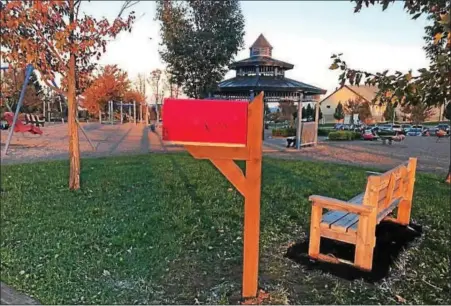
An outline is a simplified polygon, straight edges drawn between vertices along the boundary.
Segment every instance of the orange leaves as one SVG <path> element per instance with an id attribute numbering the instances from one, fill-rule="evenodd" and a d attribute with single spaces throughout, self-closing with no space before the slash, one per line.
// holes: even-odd
<path id="1" fill-rule="evenodd" d="M 145 102 L 145 97 L 143 94 L 136 90 L 130 90 L 126 92 L 124 96 L 124 102 L 133 103 L 131 102 L 136 102 L 140 104 L 144 104 Z"/>
<path id="2" fill-rule="evenodd" d="M 80 17 L 72 22 L 67 22 L 72 12 L 67 1 L 45 0 L 39 1 L 10 1 L 3 5 L 0 11 L 0 20 L 2 48 L 2 60 L 15 66 L 31 63 L 45 78 L 49 79 L 52 75 L 61 74 L 64 78 L 67 72 L 69 54 L 75 54 L 77 58 L 76 68 L 78 81 L 78 86 L 83 77 L 90 74 L 96 66 L 91 62 L 95 57 L 99 58 L 102 53 L 106 52 L 107 41 L 122 31 L 129 30 L 135 17 L 131 15 L 126 19 L 118 18 L 111 23 L 106 19 L 97 20 L 89 15 L 84 15 L 80 10 Z M 72 33 L 73 40 L 68 40 Z"/>
<path id="3" fill-rule="evenodd" d="M 115 66 L 108 65 L 102 69 L 102 74 L 96 78 L 94 80 L 89 88 L 84 92 L 85 100 L 84 104 L 88 111 L 95 113 L 109 101 L 112 100 L 123 100 L 130 87 L 130 82 L 127 73 L 123 71 Z"/>

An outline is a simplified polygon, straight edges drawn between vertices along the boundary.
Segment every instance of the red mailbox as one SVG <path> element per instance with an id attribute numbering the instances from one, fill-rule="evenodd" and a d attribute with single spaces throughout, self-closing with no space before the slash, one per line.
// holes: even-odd
<path id="1" fill-rule="evenodd" d="M 163 107 L 163 140 L 169 142 L 183 144 L 187 151 L 196 159 L 209 159 L 236 188 L 244 196 L 243 265 L 243 281 L 242 294 L 243 298 L 257 297 L 258 279 L 260 216 L 261 175 L 262 160 L 263 107 L 263 91 L 251 103 L 240 101 L 218 100 L 165 99 Z M 235 162 L 235 160 L 246 161 L 245 173 Z"/>
<path id="2" fill-rule="evenodd" d="M 244 101 L 216 100 L 176 99 L 169 98 L 164 100 L 162 117 L 163 121 L 163 140 L 173 143 L 185 144 L 198 144 L 214 146 L 245 147 L 247 142 L 248 108 L 249 103 Z"/>

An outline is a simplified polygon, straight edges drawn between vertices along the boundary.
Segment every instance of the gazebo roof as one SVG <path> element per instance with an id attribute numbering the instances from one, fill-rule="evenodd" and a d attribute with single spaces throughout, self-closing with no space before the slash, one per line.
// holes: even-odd
<path id="1" fill-rule="evenodd" d="M 250 49 L 255 48 L 274 48 L 271 45 L 264 36 L 263 34 L 260 34 L 254 43 L 251 45 Z"/>
<path id="2" fill-rule="evenodd" d="M 271 91 L 292 92 L 301 91 L 308 95 L 314 95 L 325 94 L 326 90 L 301 82 L 287 78 L 260 76 L 246 76 L 242 77 L 235 77 L 223 81 L 218 84 L 219 92 L 236 91 L 244 90 L 242 91 L 256 90 Z"/>
<path id="3" fill-rule="evenodd" d="M 241 60 L 233 63 L 229 66 L 231 69 L 235 69 L 241 67 L 245 67 L 257 65 L 262 66 L 268 66 L 281 67 L 287 69 L 285 70 L 293 69 L 294 65 L 283 61 L 279 60 L 266 56 L 252 56 L 252 57 Z"/>

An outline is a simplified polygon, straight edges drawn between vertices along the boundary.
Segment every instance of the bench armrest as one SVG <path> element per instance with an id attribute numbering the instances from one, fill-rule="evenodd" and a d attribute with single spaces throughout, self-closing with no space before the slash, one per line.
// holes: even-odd
<path id="1" fill-rule="evenodd" d="M 341 211 L 353 213 L 363 215 L 369 215 L 372 211 L 374 207 L 362 205 L 358 205 L 343 201 L 336 199 L 317 195 L 313 195 L 308 198 L 312 203 L 313 206 L 317 206 L 328 209 Z"/>
<path id="2" fill-rule="evenodd" d="M 366 175 L 369 176 L 373 176 L 371 175 L 378 176 L 379 176 L 383 174 L 382 172 L 376 172 L 370 171 L 366 171 Z"/>

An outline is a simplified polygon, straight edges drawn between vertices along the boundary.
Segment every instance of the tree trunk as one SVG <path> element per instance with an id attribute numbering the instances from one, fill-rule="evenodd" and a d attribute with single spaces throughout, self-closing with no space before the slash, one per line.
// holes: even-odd
<path id="1" fill-rule="evenodd" d="M 79 141 L 78 128 L 76 122 L 77 109 L 76 96 L 75 64 L 75 54 L 71 52 L 69 61 L 68 78 L 68 118 L 69 140 L 69 155 L 70 167 L 69 188 L 72 190 L 76 190 L 80 188 L 80 160 Z M 74 23 L 74 0 L 70 0 L 69 4 L 71 12 L 70 15 L 70 23 Z M 72 44 L 73 36 L 73 32 L 70 37 L 70 43 Z"/>

